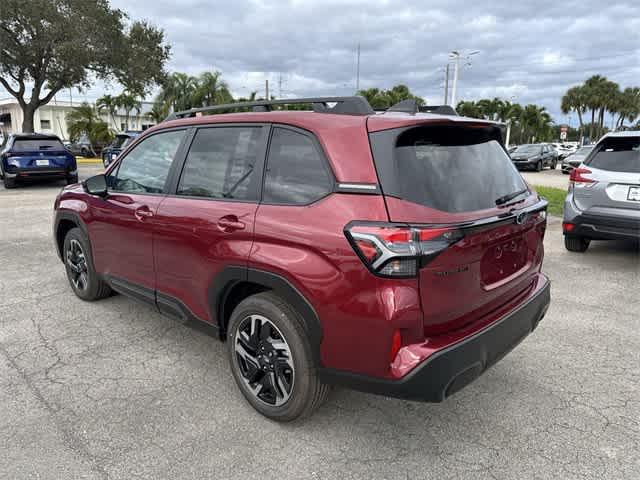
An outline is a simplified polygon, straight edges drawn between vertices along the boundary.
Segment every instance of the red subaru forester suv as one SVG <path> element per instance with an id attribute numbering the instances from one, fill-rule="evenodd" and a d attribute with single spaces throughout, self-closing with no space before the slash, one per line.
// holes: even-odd
<path id="1" fill-rule="evenodd" d="M 500 124 L 457 116 L 451 108 L 422 113 L 411 101 L 377 114 L 362 97 L 333 97 L 218 106 L 179 113 L 138 137 L 103 174 L 64 189 L 55 201 L 54 238 L 74 293 L 83 300 L 98 300 L 116 291 L 149 303 L 154 309 L 187 322 L 203 322 L 227 342 L 231 370 L 243 395 L 254 408 L 269 418 L 286 422 L 310 414 L 326 397 L 330 384 L 396 397 L 437 403 L 472 381 L 528 335 L 545 315 L 550 301 L 549 281 L 541 272 L 547 203 L 527 186 L 505 152 Z M 310 111 L 280 111 L 285 103 L 309 104 Z M 207 113 L 241 108 L 242 112 L 211 115 Z"/>

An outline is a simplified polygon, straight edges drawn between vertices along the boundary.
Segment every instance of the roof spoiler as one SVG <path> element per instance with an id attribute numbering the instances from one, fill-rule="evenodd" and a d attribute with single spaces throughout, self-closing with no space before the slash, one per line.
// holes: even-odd
<path id="1" fill-rule="evenodd" d="M 289 99 L 283 99 L 267 101 L 262 101 L 242 102 L 218 105 L 214 105 L 200 108 L 194 108 L 184 111 L 171 113 L 165 120 L 166 121 L 196 116 L 198 114 L 212 113 L 216 112 L 250 108 L 253 112 L 265 112 L 273 110 L 274 106 L 280 105 L 311 104 L 313 111 L 319 113 L 327 113 L 351 115 L 370 115 L 375 113 L 371 106 L 365 98 L 361 96 L 351 96 L 349 97 L 320 97 Z"/>
<path id="2" fill-rule="evenodd" d="M 458 115 L 454 108 L 448 105 L 419 105 L 416 99 L 406 99 L 395 104 L 386 110 L 386 112 L 399 112 L 408 113 L 414 115 L 419 112 L 424 113 L 431 113 L 443 115 Z"/>

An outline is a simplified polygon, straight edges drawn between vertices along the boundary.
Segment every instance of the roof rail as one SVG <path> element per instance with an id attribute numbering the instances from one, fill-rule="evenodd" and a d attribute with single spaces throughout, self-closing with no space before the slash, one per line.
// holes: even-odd
<path id="1" fill-rule="evenodd" d="M 280 105 L 307 104 L 311 104 L 314 112 L 323 113 L 329 113 L 351 115 L 369 115 L 375 113 L 365 98 L 361 96 L 350 96 L 348 97 L 320 97 L 306 98 L 284 99 L 265 101 L 242 102 L 218 105 L 214 105 L 200 108 L 194 108 L 184 111 L 171 113 L 165 120 L 166 121 L 195 116 L 195 114 L 245 108 L 250 108 L 255 112 L 260 112 L 271 111 L 273 106 Z M 331 106 L 328 104 L 336 104 Z"/>

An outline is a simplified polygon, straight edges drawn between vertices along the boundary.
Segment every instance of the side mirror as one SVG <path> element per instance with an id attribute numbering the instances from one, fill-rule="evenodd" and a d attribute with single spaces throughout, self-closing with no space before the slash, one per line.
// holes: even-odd
<path id="1" fill-rule="evenodd" d="M 107 197 L 107 183 L 106 178 L 104 174 L 100 174 L 89 178 L 83 183 L 83 187 L 86 192 L 92 195 L 103 197 Z"/>

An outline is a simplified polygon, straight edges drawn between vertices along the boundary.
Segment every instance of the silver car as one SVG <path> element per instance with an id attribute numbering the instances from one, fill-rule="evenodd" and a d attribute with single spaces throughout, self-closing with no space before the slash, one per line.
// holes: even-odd
<path id="1" fill-rule="evenodd" d="M 640 131 L 625 131 L 607 134 L 594 147 L 583 163 L 572 170 L 569 185 L 569 189 L 564 206 L 563 231 L 566 249 L 576 252 L 585 252 L 591 240 L 631 239 L 640 240 Z"/>
<path id="2" fill-rule="evenodd" d="M 595 146 L 591 145 L 581 147 L 573 153 L 565 157 L 562 161 L 561 167 L 562 173 L 566 174 L 570 174 L 573 169 L 581 164 L 591 152 Z"/>

